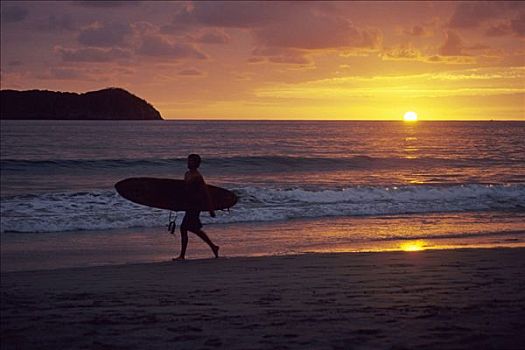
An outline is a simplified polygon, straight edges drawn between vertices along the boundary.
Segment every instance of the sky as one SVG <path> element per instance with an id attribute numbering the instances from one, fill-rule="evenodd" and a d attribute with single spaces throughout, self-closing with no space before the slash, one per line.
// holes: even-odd
<path id="1" fill-rule="evenodd" d="M 1 88 L 22 90 L 35 89 L 82 92 L 112 87 L 121 87 L 153 104 L 165 119 L 301 119 L 400 120 L 405 112 L 414 111 L 423 120 L 525 120 L 525 2 L 392 2 L 244 2 L 80 1 L 34 2 L 1 0 Z"/>

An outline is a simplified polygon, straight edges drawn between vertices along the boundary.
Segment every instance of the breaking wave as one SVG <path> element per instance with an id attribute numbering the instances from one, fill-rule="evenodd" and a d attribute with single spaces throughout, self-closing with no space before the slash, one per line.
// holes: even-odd
<path id="1" fill-rule="evenodd" d="M 419 213 L 492 210 L 517 211 L 525 211 L 525 184 L 496 185 L 464 184 L 435 186 L 429 185 L 387 187 L 381 186 L 354 186 L 342 189 L 280 188 L 257 187 L 255 186 L 231 188 L 240 198 L 239 203 L 229 212 L 219 212 L 216 219 L 212 219 L 202 214 L 203 223 L 259 222 L 303 218 L 315 218 L 335 216 L 374 216 Z M 52 193 L 32 195 L 23 195 L 2 197 L 0 232 L 56 232 L 80 230 L 100 230 L 136 227 L 154 227 L 166 224 L 168 219 L 168 211 L 141 206 L 128 201 L 121 197 L 113 190 Z"/>

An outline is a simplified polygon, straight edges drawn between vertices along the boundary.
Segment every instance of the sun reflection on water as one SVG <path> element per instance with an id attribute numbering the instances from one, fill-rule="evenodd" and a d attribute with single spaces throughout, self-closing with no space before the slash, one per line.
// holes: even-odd
<path id="1" fill-rule="evenodd" d="M 420 240 L 418 241 L 411 241 L 400 244 L 400 249 L 404 251 L 410 252 L 417 251 L 421 251 L 425 249 L 425 242 Z"/>

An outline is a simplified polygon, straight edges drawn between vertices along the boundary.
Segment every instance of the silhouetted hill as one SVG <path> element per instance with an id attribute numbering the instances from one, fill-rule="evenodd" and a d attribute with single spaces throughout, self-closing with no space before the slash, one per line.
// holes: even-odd
<path id="1" fill-rule="evenodd" d="M 160 113 L 148 102 L 120 88 L 109 88 L 101 90 L 88 92 L 80 94 L 67 92 L 58 92 L 42 90 L 30 90 L 26 91 L 6 90 L 0 90 L 0 119 L 32 120 L 162 120 Z"/>

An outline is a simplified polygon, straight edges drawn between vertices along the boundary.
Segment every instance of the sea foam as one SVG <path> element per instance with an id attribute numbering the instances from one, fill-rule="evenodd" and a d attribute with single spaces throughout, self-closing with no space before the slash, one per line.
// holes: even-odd
<path id="1" fill-rule="evenodd" d="M 386 187 L 378 186 L 356 186 L 340 189 L 281 188 L 258 187 L 254 186 L 231 188 L 240 198 L 239 203 L 229 212 L 219 212 L 216 219 L 211 219 L 206 215 L 202 215 L 204 223 L 260 222 L 292 219 L 337 216 L 372 216 L 440 212 L 498 210 L 525 211 L 525 184 L 499 185 L 465 184 L 435 186 L 427 185 L 397 186 Z M 57 232 L 79 230 L 102 230 L 118 228 L 143 227 L 154 227 L 166 224 L 168 219 L 168 211 L 141 206 L 128 201 L 121 197 L 113 190 L 101 190 L 97 191 L 50 193 L 44 194 L 2 197 L 0 232 Z"/>

